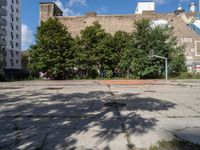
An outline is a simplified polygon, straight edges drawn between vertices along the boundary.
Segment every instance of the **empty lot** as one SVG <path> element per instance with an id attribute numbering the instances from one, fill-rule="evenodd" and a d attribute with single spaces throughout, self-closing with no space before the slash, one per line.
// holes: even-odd
<path id="1" fill-rule="evenodd" d="M 0 149 L 6 150 L 9 149 L 40 149 L 49 150 L 53 149 L 62 150 L 74 149 L 83 150 L 89 149 L 94 150 L 113 150 L 140 149 L 144 148 L 148 149 L 150 145 L 162 139 L 169 140 L 175 138 L 187 140 L 200 144 L 200 80 L 170 81 L 166 83 L 162 81 L 115 81 L 81 80 L 83 81 L 29 81 L 0 83 Z"/>

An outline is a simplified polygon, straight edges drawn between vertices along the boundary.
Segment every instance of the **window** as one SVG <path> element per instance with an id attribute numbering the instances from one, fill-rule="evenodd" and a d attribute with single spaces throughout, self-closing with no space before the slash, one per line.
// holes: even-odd
<path id="1" fill-rule="evenodd" d="M 14 13 L 14 10 L 13 5 L 10 5 L 12 13 Z"/>
<path id="2" fill-rule="evenodd" d="M 19 0 L 16 0 L 16 4 L 19 4 Z"/>
<path id="3" fill-rule="evenodd" d="M 195 56 L 200 56 L 200 41 L 195 41 Z"/>
<path id="4" fill-rule="evenodd" d="M 13 59 L 10 59 L 11 66 L 13 67 L 14 66 Z"/>
<path id="5" fill-rule="evenodd" d="M 17 8 L 16 7 L 16 12 L 19 13 L 19 9 Z"/>
<path id="6" fill-rule="evenodd" d="M 19 60 L 16 60 L 16 64 L 19 64 Z"/>
<path id="7" fill-rule="evenodd" d="M 13 41 L 10 41 L 10 45 L 12 49 L 14 48 Z"/>
<path id="8" fill-rule="evenodd" d="M 14 0 L 12 0 L 12 4 L 14 4 Z"/>
<path id="9" fill-rule="evenodd" d="M 19 55 L 19 53 L 20 52 L 16 51 L 16 55 Z"/>
<path id="10" fill-rule="evenodd" d="M 13 32 L 10 32 L 11 37 L 12 41 L 14 39 Z"/>
<path id="11" fill-rule="evenodd" d="M 19 18 L 17 17 L 16 16 L 16 21 L 19 22 Z"/>
<path id="12" fill-rule="evenodd" d="M 16 34 L 16 39 L 19 39 L 19 34 Z"/>
<path id="13" fill-rule="evenodd" d="M 19 26 L 17 24 L 16 26 L 16 30 L 19 30 Z"/>
<path id="14" fill-rule="evenodd" d="M 10 51 L 11 57 L 14 57 L 13 51 L 12 50 Z"/>
<path id="15" fill-rule="evenodd" d="M 11 25 L 11 29 L 13 32 L 14 28 L 13 23 L 9 24 Z"/>
<path id="16" fill-rule="evenodd" d="M 11 21 L 13 22 L 14 20 L 13 14 L 10 14 Z"/>
<path id="17" fill-rule="evenodd" d="M 16 45 L 15 43 L 16 47 L 19 47 L 19 45 L 16 41 Z"/>

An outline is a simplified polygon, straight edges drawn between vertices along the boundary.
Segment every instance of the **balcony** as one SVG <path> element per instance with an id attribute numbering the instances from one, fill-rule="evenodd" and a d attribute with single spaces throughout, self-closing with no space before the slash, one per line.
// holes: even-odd
<path id="1" fill-rule="evenodd" d="M 6 20 L 2 18 L 0 18 L 0 26 L 6 26 L 7 24 Z"/>
<path id="2" fill-rule="evenodd" d="M 6 30 L 1 28 L 0 29 L 0 36 L 6 36 L 7 34 Z"/>
<path id="3" fill-rule="evenodd" d="M 7 14 L 7 13 L 6 9 L 0 7 L 0 16 L 6 16 Z"/>
<path id="4" fill-rule="evenodd" d="M 7 4 L 7 0 L 0 0 L 0 6 L 6 6 Z"/>
<path id="5" fill-rule="evenodd" d="M 6 46 L 7 44 L 6 40 L 4 39 L 0 39 L 0 46 Z"/>

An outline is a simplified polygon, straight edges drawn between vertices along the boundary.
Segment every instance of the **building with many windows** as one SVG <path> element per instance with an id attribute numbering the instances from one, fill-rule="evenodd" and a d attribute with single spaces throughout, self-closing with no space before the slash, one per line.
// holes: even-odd
<path id="1" fill-rule="evenodd" d="M 20 0 L 7 0 L 7 7 L 6 5 L 7 14 L 6 18 L 7 24 L 6 29 L 7 33 L 6 38 L 7 43 L 6 48 L 6 64 L 5 69 L 21 69 L 21 4 Z"/>
<path id="2" fill-rule="evenodd" d="M 3 74 L 3 69 L 5 66 L 5 59 L 6 53 L 5 51 L 7 43 L 5 39 L 6 37 L 7 32 L 6 31 L 6 26 L 7 24 L 6 19 L 7 13 L 6 9 L 7 1 L 5 0 L 1 0 L 0 3 L 0 74 Z"/>

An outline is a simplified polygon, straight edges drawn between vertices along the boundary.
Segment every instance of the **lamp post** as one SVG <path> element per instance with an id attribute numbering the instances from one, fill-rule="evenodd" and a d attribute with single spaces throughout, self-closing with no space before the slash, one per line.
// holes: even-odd
<path id="1" fill-rule="evenodd" d="M 154 51 L 152 49 L 150 52 L 150 56 L 151 58 L 154 57 L 162 59 L 166 60 L 165 61 L 165 80 L 168 81 L 168 59 L 165 57 L 160 56 L 156 55 L 154 55 Z"/>

